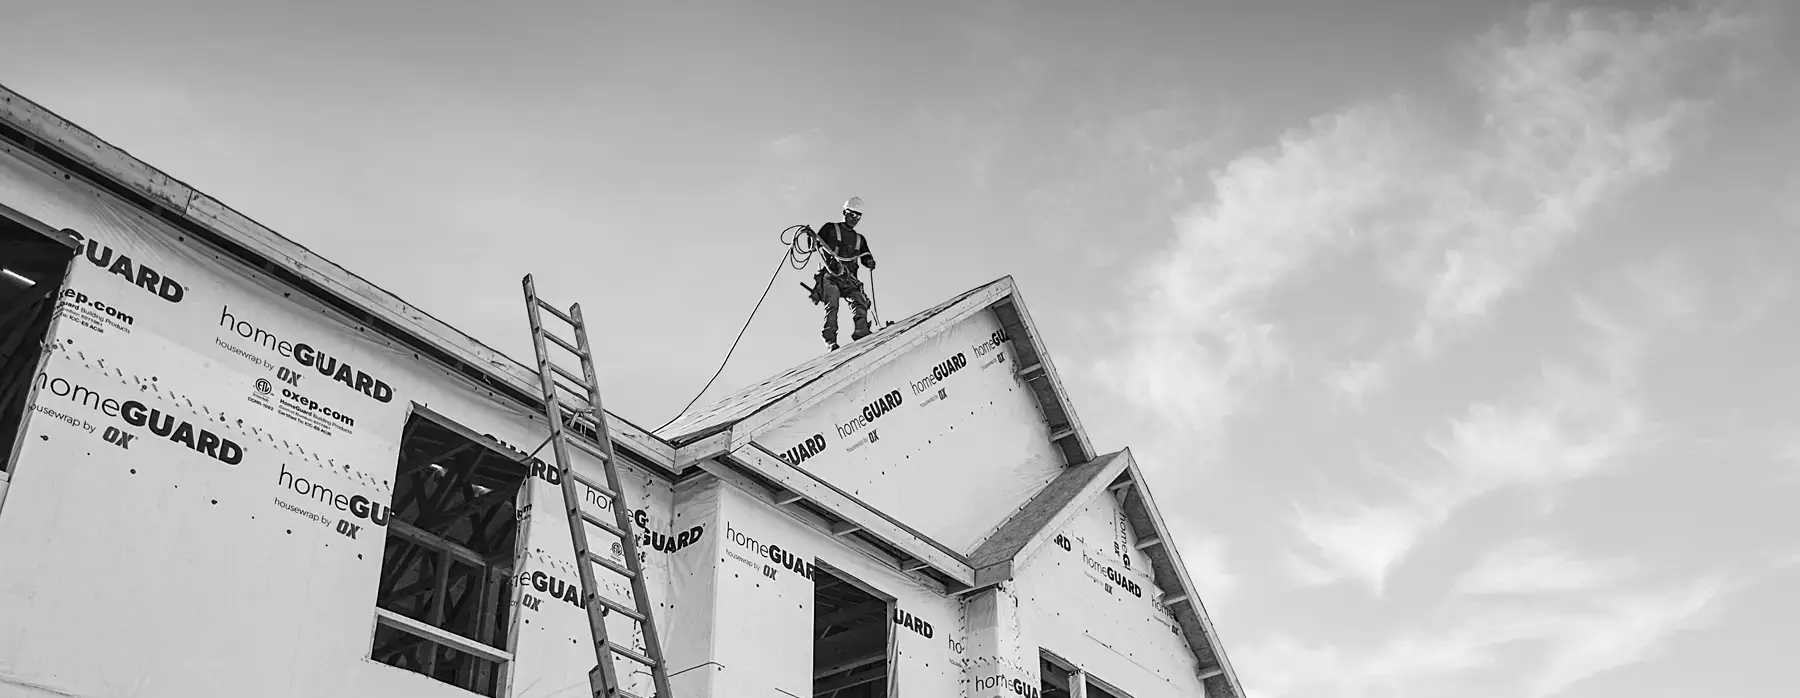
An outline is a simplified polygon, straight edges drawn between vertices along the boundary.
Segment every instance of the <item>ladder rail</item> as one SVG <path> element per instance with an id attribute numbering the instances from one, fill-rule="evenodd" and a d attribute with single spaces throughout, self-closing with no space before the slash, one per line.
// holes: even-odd
<path id="1" fill-rule="evenodd" d="M 580 351 L 582 368 L 589 394 L 588 400 L 600 439 L 608 485 L 615 494 L 612 507 L 618 527 L 631 534 L 632 518 L 623 502 L 623 483 L 618 471 L 615 449 L 609 434 L 608 418 L 603 403 L 580 303 L 571 304 L 569 315 Z M 666 664 L 663 660 L 661 641 L 654 622 L 650 617 L 651 605 L 647 581 L 643 573 L 637 535 L 621 536 L 627 566 L 631 571 L 630 579 L 634 598 L 645 618 L 639 625 L 642 630 L 657 698 L 673 698 L 667 682 Z"/>
<path id="2" fill-rule="evenodd" d="M 628 508 L 625 502 L 614 449 L 609 432 L 587 335 L 578 303 L 566 314 L 538 298 L 532 276 L 527 275 L 523 282 L 551 442 L 561 480 L 564 508 L 569 524 L 597 665 L 589 674 L 591 693 L 601 698 L 614 698 L 628 695 L 620 684 L 614 655 L 649 666 L 657 698 L 671 698 L 661 644 L 650 609 L 651 603 Z M 578 477 L 572 466 L 559 391 L 569 389 L 556 381 L 558 374 L 576 382 L 577 378 L 551 361 L 548 344 L 552 342 L 576 355 L 581 362 L 591 417 L 599 437 L 607 486 L 604 495 L 610 499 L 616 526 L 597 526 L 620 539 L 626 561 L 622 568 L 593 550 L 586 528 L 592 517 L 581 511 L 581 486 L 591 486 L 586 477 Z M 624 606 L 601 595 L 595 563 L 630 579 L 636 614 L 621 614 L 640 625 L 647 651 L 642 655 L 611 639 L 604 619 L 610 608 Z M 548 332 L 544 326 L 543 310 L 568 324 L 576 337 L 575 345 Z M 578 424 L 583 411 L 571 410 L 570 424 Z"/>

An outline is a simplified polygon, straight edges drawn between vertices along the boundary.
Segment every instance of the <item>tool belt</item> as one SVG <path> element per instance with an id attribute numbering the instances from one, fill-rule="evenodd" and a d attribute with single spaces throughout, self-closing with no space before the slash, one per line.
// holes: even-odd
<path id="1" fill-rule="evenodd" d="M 802 283 L 802 287 L 808 290 L 810 299 L 816 306 L 825 303 L 823 288 L 826 282 L 830 282 L 840 290 L 840 296 L 849 294 L 861 289 L 861 281 L 854 276 L 846 274 L 830 274 L 826 268 L 822 267 L 816 271 L 813 285 L 809 287 Z"/>

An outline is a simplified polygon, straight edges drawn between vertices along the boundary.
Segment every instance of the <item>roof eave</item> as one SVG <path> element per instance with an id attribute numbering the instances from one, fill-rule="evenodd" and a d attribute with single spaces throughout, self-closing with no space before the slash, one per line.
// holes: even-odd
<path id="1" fill-rule="evenodd" d="M 534 410 L 541 406 L 541 391 L 536 373 L 522 364 L 186 184 L 153 167 L 0 84 L 0 138 L 23 139 L 35 155 L 74 171 L 102 188 L 213 245 L 283 277 L 307 293 L 348 305 L 388 328 L 385 333 L 435 349 L 438 360 L 457 363 L 458 375 L 476 374 L 491 380 L 517 401 Z M 612 440 L 656 468 L 673 474 L 674 448 L 642 428 L 608 411 L 608 432 Z M 600 458 L 599 444 L 576 438 L 576 443 Z M 570 398 L 578 409 L 586 407 L 585 399 Z"/>

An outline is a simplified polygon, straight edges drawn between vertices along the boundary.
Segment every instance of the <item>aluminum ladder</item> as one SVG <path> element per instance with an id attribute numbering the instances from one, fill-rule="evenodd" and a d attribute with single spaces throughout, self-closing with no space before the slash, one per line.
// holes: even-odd
<path id="1" fill-rule="evenodd" d="M 629 510 L 621 496 L 622 486 L 580 305 L 574 304 L 565 312 L 539 299 L 531 275 L 522 280 L 556 468 L 559 472 L 565 511 L 569 522 L 597 666 L 588 673 L 593 698 L 643 698 L 621 688 L 613 659 L 615 654 L 650 668 L 657 698 L 672 698 L 660 640 L 656 629 Z M 573 472 L 566 427 L 581 423 L 583 419 L 595 429 L 602 452 L 606 484 L 596 483 Z M 610 639 L 605 621 L 608 611 L 628 618 L 641 626 L 647 652 L 642 653 Z M 630 579 L 635 608 L 601 595 L 594 564 Z M 594 551 L 589 541 L 588 524 L 620 539 L 626 564 L 621 565 Z M 580 486 L 591 488 L 612 502 L 613 522 L 582 511 Z M 590 411 L 574 410 L 560 398 L 559 390 L 577 391 L 558 382 L 558 376 L 585 389 Z M 553 343 L 580 359 L 580 377 L 562 368 L 550 359 L 548 345 Z M 545 330 L 543 316 L 545 312 L 571 327 L 574 343 Z"/>

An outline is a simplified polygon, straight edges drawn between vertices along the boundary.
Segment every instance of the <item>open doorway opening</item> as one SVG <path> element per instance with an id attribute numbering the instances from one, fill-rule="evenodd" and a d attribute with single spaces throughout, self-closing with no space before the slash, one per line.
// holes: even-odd
<path id="1" fill-rule="evenodd" d="M 813 646 L 814 668 L 813 695 L 817 698 L 887 698 L 890 693 L 890 650 L 892 643 L 892 599 L 820 564 L 815 569 L 815 621 Z"/>
<path id="2" fill-rule="evenodd" d="M 33 377 L 42 359 L 44 346 L 75 250 L 73 239 L 0 205 L 0 447 L 5 447 L 4 460 L 0 462 L 0 496 L 2 500 L 16 457 Z"/>

